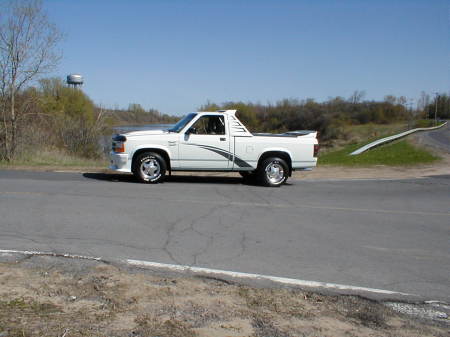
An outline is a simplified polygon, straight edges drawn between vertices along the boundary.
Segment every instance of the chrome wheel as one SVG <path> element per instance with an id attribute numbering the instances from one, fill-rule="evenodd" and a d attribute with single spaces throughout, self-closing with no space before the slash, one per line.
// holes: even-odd
<path id="1" fill-rule="evenodd" d="M 133 157 L 132 171 L 135 176 L 140 182 L 145 183 L 154 184 L 162 182 L 164 180 L 167 167 L 166 161 L 159 153 L 151 152 L 143 152 Z"/>
<path id="2" fill-rule="evenodd" d="M 152 180 L 156 178 L 160 175 L 161 171 L 161 168 L 159 163 L 158 160 L 151 158 L 147 158 L 145 161 L 141 162 L 140 169 L 142 173 L 144 179 L 148 180 Z"/>
<path id="3" fill-rule="evenodd" d="M 269 183 L 276 185 L 282 183 L 285 179 L 284 169 L 282 165 L 277 161 L 273 161 L 268 164 L 265 169 L 267 179 L 271 182 Z"/>

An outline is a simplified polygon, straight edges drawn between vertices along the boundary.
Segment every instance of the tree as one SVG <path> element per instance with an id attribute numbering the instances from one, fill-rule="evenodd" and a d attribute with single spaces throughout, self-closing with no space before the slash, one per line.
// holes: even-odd
<path id="1" fill-rule="evenodd" d="M 349 101 L 354 104 L 360 103 L 363 99 L 365 96 L 365 91 L 363 91 L 355 90 L 351 96 L 350 95 Z"/>
<path id="2" fill-rule="evenodd" d="M 53 145 L 70 153 L 84 157 L 99 157 L 101 153 L 98 140 L 100 136 L 105 129 L 107 121 L 105 120 L 102 108 L 96 108 L 94 104 L 88 96 L 82 91 L 78 89 L 66 86 L 62 80 L 58 78 L 46 78 L 39 81 L 39 87 L 35 89 L 38 96 L 40 115 L 43 116 L 52 130 L 46 145 Z"/>
<path id="3" fill-rule="evenodd" d="M 441 93 L 441 94 L 436 95 L 433 101 L 429 103 L 427 107 L 425 109 L 430 119 L 434 119 L 435 113 L 438 119 L 449 119 L 450 117 L 450 96 L 445 93 Z"/>
<path id="4" fill-rule="evenodd" d="M 17 95 L 35 79 L 52 70 L 57 64 L 61 55 L 56 51 L 56 47 L 62 36 L 54 24 L 49 21 L 44 11 L 40 0 L 17 0 L 15 1 L 7 1 L 0 3 L 0 115 L 2 119 L 2 127 L 0 131 L 0 157 L 9 161 L 14 158 L 18 142 L 18 128 L 20 124 L 21 110 L 17 105 L 16 100 Z"/>
<path id="5" fill-rule="evenodd" d="M 384 102 L 389 103 L 387 104 L 395 105 L 397 101 L 397 100 L 396 96 L 392 95 L 385 95 L 384 98 Z"/>
<path id="6" fill-rule="evenodd" d="M 430 95 L 423 91 L 422 92 L 417 104 L 417 109 L 421 111 L 425 111 L 426 107 L 430 104 Z"/>

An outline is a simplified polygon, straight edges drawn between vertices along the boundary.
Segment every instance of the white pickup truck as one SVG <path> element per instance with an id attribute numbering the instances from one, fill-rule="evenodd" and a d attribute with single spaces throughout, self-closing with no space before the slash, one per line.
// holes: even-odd
<path id="1" fill-rule="evenodd" d="M 157 183 L 163 180 L 167 172 L 178 171 L 229 171 L 238 172 L 244 177 L 255 177 L 262 184 L 266 186 L 279 186 L 283 184 L 294 170 L 305 170 L 316 166 L 319 147 L 317 137 L 317 131 L 295 131 L 282 134 L 252 134 L 247 129 L 238 119 L 235 114 L 237 110 L 225 110 L 214 112 L 202 112 L 190 113 L 169 129 L 161 130 L 136 131 L 112 136 L 111 164 L 110 169 L 121 172 L 132 172 L 139 181 L 146 183 Z"/>

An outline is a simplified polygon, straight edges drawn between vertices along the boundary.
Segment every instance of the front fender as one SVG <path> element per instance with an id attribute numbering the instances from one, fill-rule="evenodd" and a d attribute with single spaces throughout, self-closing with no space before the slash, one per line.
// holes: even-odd
<path id="1" fill-rule="evenodd" d="M 172 164 L 175 154 L 176 149 L 172 149 L 168 146 L 166 146 L 159 144 L 145 143 L 147 144 L 141 144 L 134 148 L 132 152 L 130 152 L 129 160 L 132 162 L 136 153 L 139 151 L 143 150 L 147 150 L 151 151 L 152 149 L 166 152 L 168 157 Z"/>

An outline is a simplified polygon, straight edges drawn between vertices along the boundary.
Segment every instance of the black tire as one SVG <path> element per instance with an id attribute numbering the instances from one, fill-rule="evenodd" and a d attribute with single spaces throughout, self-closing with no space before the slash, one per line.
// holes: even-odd
<path id="1" fill-rule="evenodd" d="M 259 165 L 257 171 L 257 176 L 259 181 L 263 186 L 274 187 L 278 187 L 285 183 L 288 178 L 289 172 L 289 168 L 286 162 L 282 159 L 278 157 L 270 157 L 263 160 Z"/>
<path id="2" fill-rule="evenodd" d="M 165 161 L 158 153 L 150 152 L 143 152 L 136 157 L 133 163 L 133 173 L 138 180 L 143 183 L 150 183 L 154 184 L 162 182 L 164 180 L 166 171 L 167 165 Z"/>
<path id="3" fill-rule="evenodd" d="M 255 171 L 239 171 L 239 174 L 242 176 L 244 185 L 245 184 L 250 184 L 252 185 L 257 183 L 256 175 Z"/>

